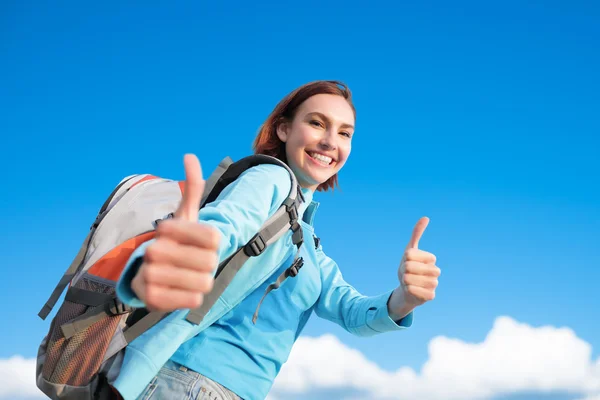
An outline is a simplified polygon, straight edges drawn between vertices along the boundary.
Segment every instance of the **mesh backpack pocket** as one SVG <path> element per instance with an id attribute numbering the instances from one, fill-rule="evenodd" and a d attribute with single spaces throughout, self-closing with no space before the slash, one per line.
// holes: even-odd
<path id="1" fill-rule="evenodd" d="M 107 302 L 95 305 L 93 303 L 89 305 L 73 302 L 66 299 L 61 306 L 53 322 L 46 348 L 46 361 L 42 369 L 42 377 L 50 383 L 73 386 L 81 386 L 89 384 L 94 376 L 99 370 L 105 355 L 121 321 L 125 316 L 121 314 L 111 315 L 110 308 L 110 302 L 115 301 L 115 290 L 114 283 L 100 282 L 85 274 L 72 288 L 84 291 L 76 293 L 85 293 L 100 294 L 99 299 L 107 295 Z M 103 311 L 97 321 L 93 322 L 87 327 L 66 335 L 63 328 L 79 321 L 94 317 L 94 311 Z"/>

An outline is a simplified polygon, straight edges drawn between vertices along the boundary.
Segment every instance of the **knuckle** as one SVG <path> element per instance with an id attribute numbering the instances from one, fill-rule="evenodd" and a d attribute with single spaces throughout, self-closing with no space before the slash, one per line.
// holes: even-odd
<path id="1" fill-rule="evenodd" d="M 203 293 L 207 293 L 211 291 L 213 289 L 214 285 L 214 280 L 211 275 L 207 274 L 203 274 L 201 277 L 200 283 L 200 287 L 201 287 Z"/>
<path id="2" fill-rule="evenodd" d="M 414 259 L 415 255 L 415 250 L 411 248 L 412 249 L 407 249 L 404 254 L 406 260 L 408 261 Z"/>
<path id="3" fill-rule="evenodd" d="M 159 259 L 164 256 L 165 250 L 165 245 L 164 241 L 160 240 L 156 240 L 156 241 L 149 245 L 146 249 L 145 254 L 146 258 L 150 261 L 155 261 Z"/>
<path id="4" fill-rule="evenodd" d="M 203 298 L 204 298 L 202 293 L 196 293 L 192 296 L 191 296 L 189 304 L 191 306 L 188 308 L 197 308 L 201 306 L 203 302 Z"/>
<path id="5" fill-rule="evenodd" d="M 209 274 L 207 281 L 208 281 L 208 292 L 212 291 L 212 290 L 214 287 L 215 281 L 211 274 L 210 276 Z"/>
<path id="6" fill-rule="evenodd" d="M 220 242 L 220 235 L 218 231 L 214 228 L 210 227 L 208 227 L 206 237 L 207 235 L 207 239 L 208 243 L 210 249 L 218 249 Z"/>
<path id="7" fill-rule="evenodd" d="M 437 261 L 437 256 L 436 258 L 435 254 L 431 253 L 430 254 L 431 261 L 434 265 Z"/>
<path id="8" fill-rule="evenodd" d="M 212 271 L 215 269 L 218 262 L 218 257 L 217 252 L 211 251 L 202 250 L 198 258 L 197 268 L 201 271 Z"/>
<path id="9" fill-rule="evenodd" d="M 145 301 L 147 306 L 154 309 L 158 309 L 159 307 L 159 302 L 157 297 L 156 292 L 152 287 L 153 286 L 147 286 L 146 289 L 146 301 Z"/>
<path id="10" fill-rule="evenodd" d="M 158 311 L 161 309 L 155 301 L 147 300 L 146 303 L 147 307 L 149 310 Z"/>
<path id="11" fill-rule="evenodd" d="M 433 290 L 435 290 L 436 287 L 437 289 L 438 284 L 438 280 L 434 278 L 429 280 L 427 287 Z"/>
<path id="12" fill-rule="evenodd" d="M 418 268 L 419 263 L 415 261 L 407 261 L 406 264 L 406 268 L 407 272 L 415 273 Z"/>
<path id="13" fill-rule="evenodd" d="M 156 259 L 157 254 L 157 249 L 156 242 L 154 242 L 147 247 L 143 258 L 149 262 L 151 262 Z"/>
<path id="14" fill-rule="evenodd" d="M 211 261 L 210 265 L 211 269 L 209 270 L 213 271 L 216 269 L 219 263 L 219 256 L 217 252 L 211 252 Z"/>
<path id="15" fill-rule="evenodd" d="M 145 263 L 143 268 L 141 270 L 142 276 L 144 281 L 147 282 L 151 282 L 153 277 L 153 268 L 151 263 Z"/>

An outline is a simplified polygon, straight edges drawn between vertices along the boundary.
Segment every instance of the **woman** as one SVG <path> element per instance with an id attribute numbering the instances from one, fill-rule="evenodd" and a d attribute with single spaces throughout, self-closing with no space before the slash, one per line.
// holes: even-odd
<path id="1" fill-rule="evenodd" d="M 138 248 L 131 258 L 117 286 L 117 292 L 122 301 L 132 306 L 174 312 L 162 322 L 129 345 L 120 374 L 114 386 L 126 400 L 140 398 L 197 399 L 264 399 L 293 345 L 313 311 L 319 316 L 337 323 L 353 334 L 364 336 L 403 329 L 412 325 L 412 309 L 434 298 L 440 272 L 434 255 L 418 249 L 418 242 L 428 223 L 428 218 L 422 218 L 416 225 L 398 270 L 398 287 L 375 297 L 363 296 L 344 281 L 336 263 L 324 253 L 321 245 L 312 246 L 306 241 L 300 252 L 305 262 L 300 273 L 264 298 L 256 324 L 252 322 L 253 314 L 266 289 L 293 261 L 296 250 L 288 234 L 270 246 L 263 254 L 250 259 L 198 327 L 184 320 L 186 309 L 199 307 L 203 295 L 211 290 L 216 266 L 249 240 L 280 205 L 290 190 L 290 181 L 287 171 L 275 165 L 262 165 L 249 169 L 225 189 L 216 200 L 197 212 L 204 186 L 199 162 L 195 156 L 187 155 L 184 159 L 186 182 L 184 196 L 174 218 L 159 224 L 156 239 Z M 335 189 L 339 172 L 350 156 L 355 120 L 355 111 L 349 89 L 342 82 L 317 80 L 293 91 L 278 104 L 261 128 L 254 144 L 255 152 L 277 157 L 289 166 L 298 179 L 305 201 L 299 212 L 305 239 L 314 237 L 313 222 L 318 203 L 312 201 L 314 192 Z"/>

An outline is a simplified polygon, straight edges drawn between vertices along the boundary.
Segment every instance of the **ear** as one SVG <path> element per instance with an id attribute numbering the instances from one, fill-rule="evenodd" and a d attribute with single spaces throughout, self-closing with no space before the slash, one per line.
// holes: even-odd
<path id="1" fill-rule="evenodd" d="M 280 140 L 284 143 L 286 143 L 288 135 L 288 126 L 287 121 L 283 120 L 277 125 L 276 132 L 276 133 Z"/>

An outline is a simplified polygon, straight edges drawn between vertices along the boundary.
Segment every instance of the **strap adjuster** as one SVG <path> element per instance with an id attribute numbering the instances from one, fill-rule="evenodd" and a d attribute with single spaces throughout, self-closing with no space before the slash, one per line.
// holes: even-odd
<path id="1" fill-rule="evenodd" d="M 111 316 L 115 316 L 125 314 L 130 312 L 133 308 L 123 303 L 119 300 L 116 298 L 111 302 L 106 303 L 105 308 L 106 313 Z"/>
<path id="2" fill-rule="evenodd" d="M 263 253 L 267 246 L 262 236 L 259 231 L 244 247 L 244 252 L 247 256 L 251 257 L 255 257 Z"/>
<path id="3" fill-rule="evenodd" d="M 292 225 L 298 222 L 298 211 L 297 207 L 294 202 L 290 205 L 286 205 L 286 210 L 288 214 L 290 219 L 290 222 Z"/>
<path id="4" fill-rule="evenodd" d="M 303 203 L 306 201 L 306 200 L 303 193 L 302 194 L 302 190 L 300 186 L 298 184 L 297 189 L 298 198 L 300 198 Z"/>
<path id="5" fill-rule="evenodd" d="M 290 199 L 292 198 L 287 198 L 283 203 L 283 204 L 286 208 L 286 212 L 288 213 L 291 225 L 294 225 L 298 220 L 299 215 L 298 214 L 298 209 L 299 203 L 297 199 L 295 200 Z"/>
<path id="6" fill-rule="evenodd" d="M 300 246 L 303 242 L 303 232 L 299 223 L 296 221 L 291 227 L 292 233 L 293 231 L 292 240 L 293 244 Z"/>

